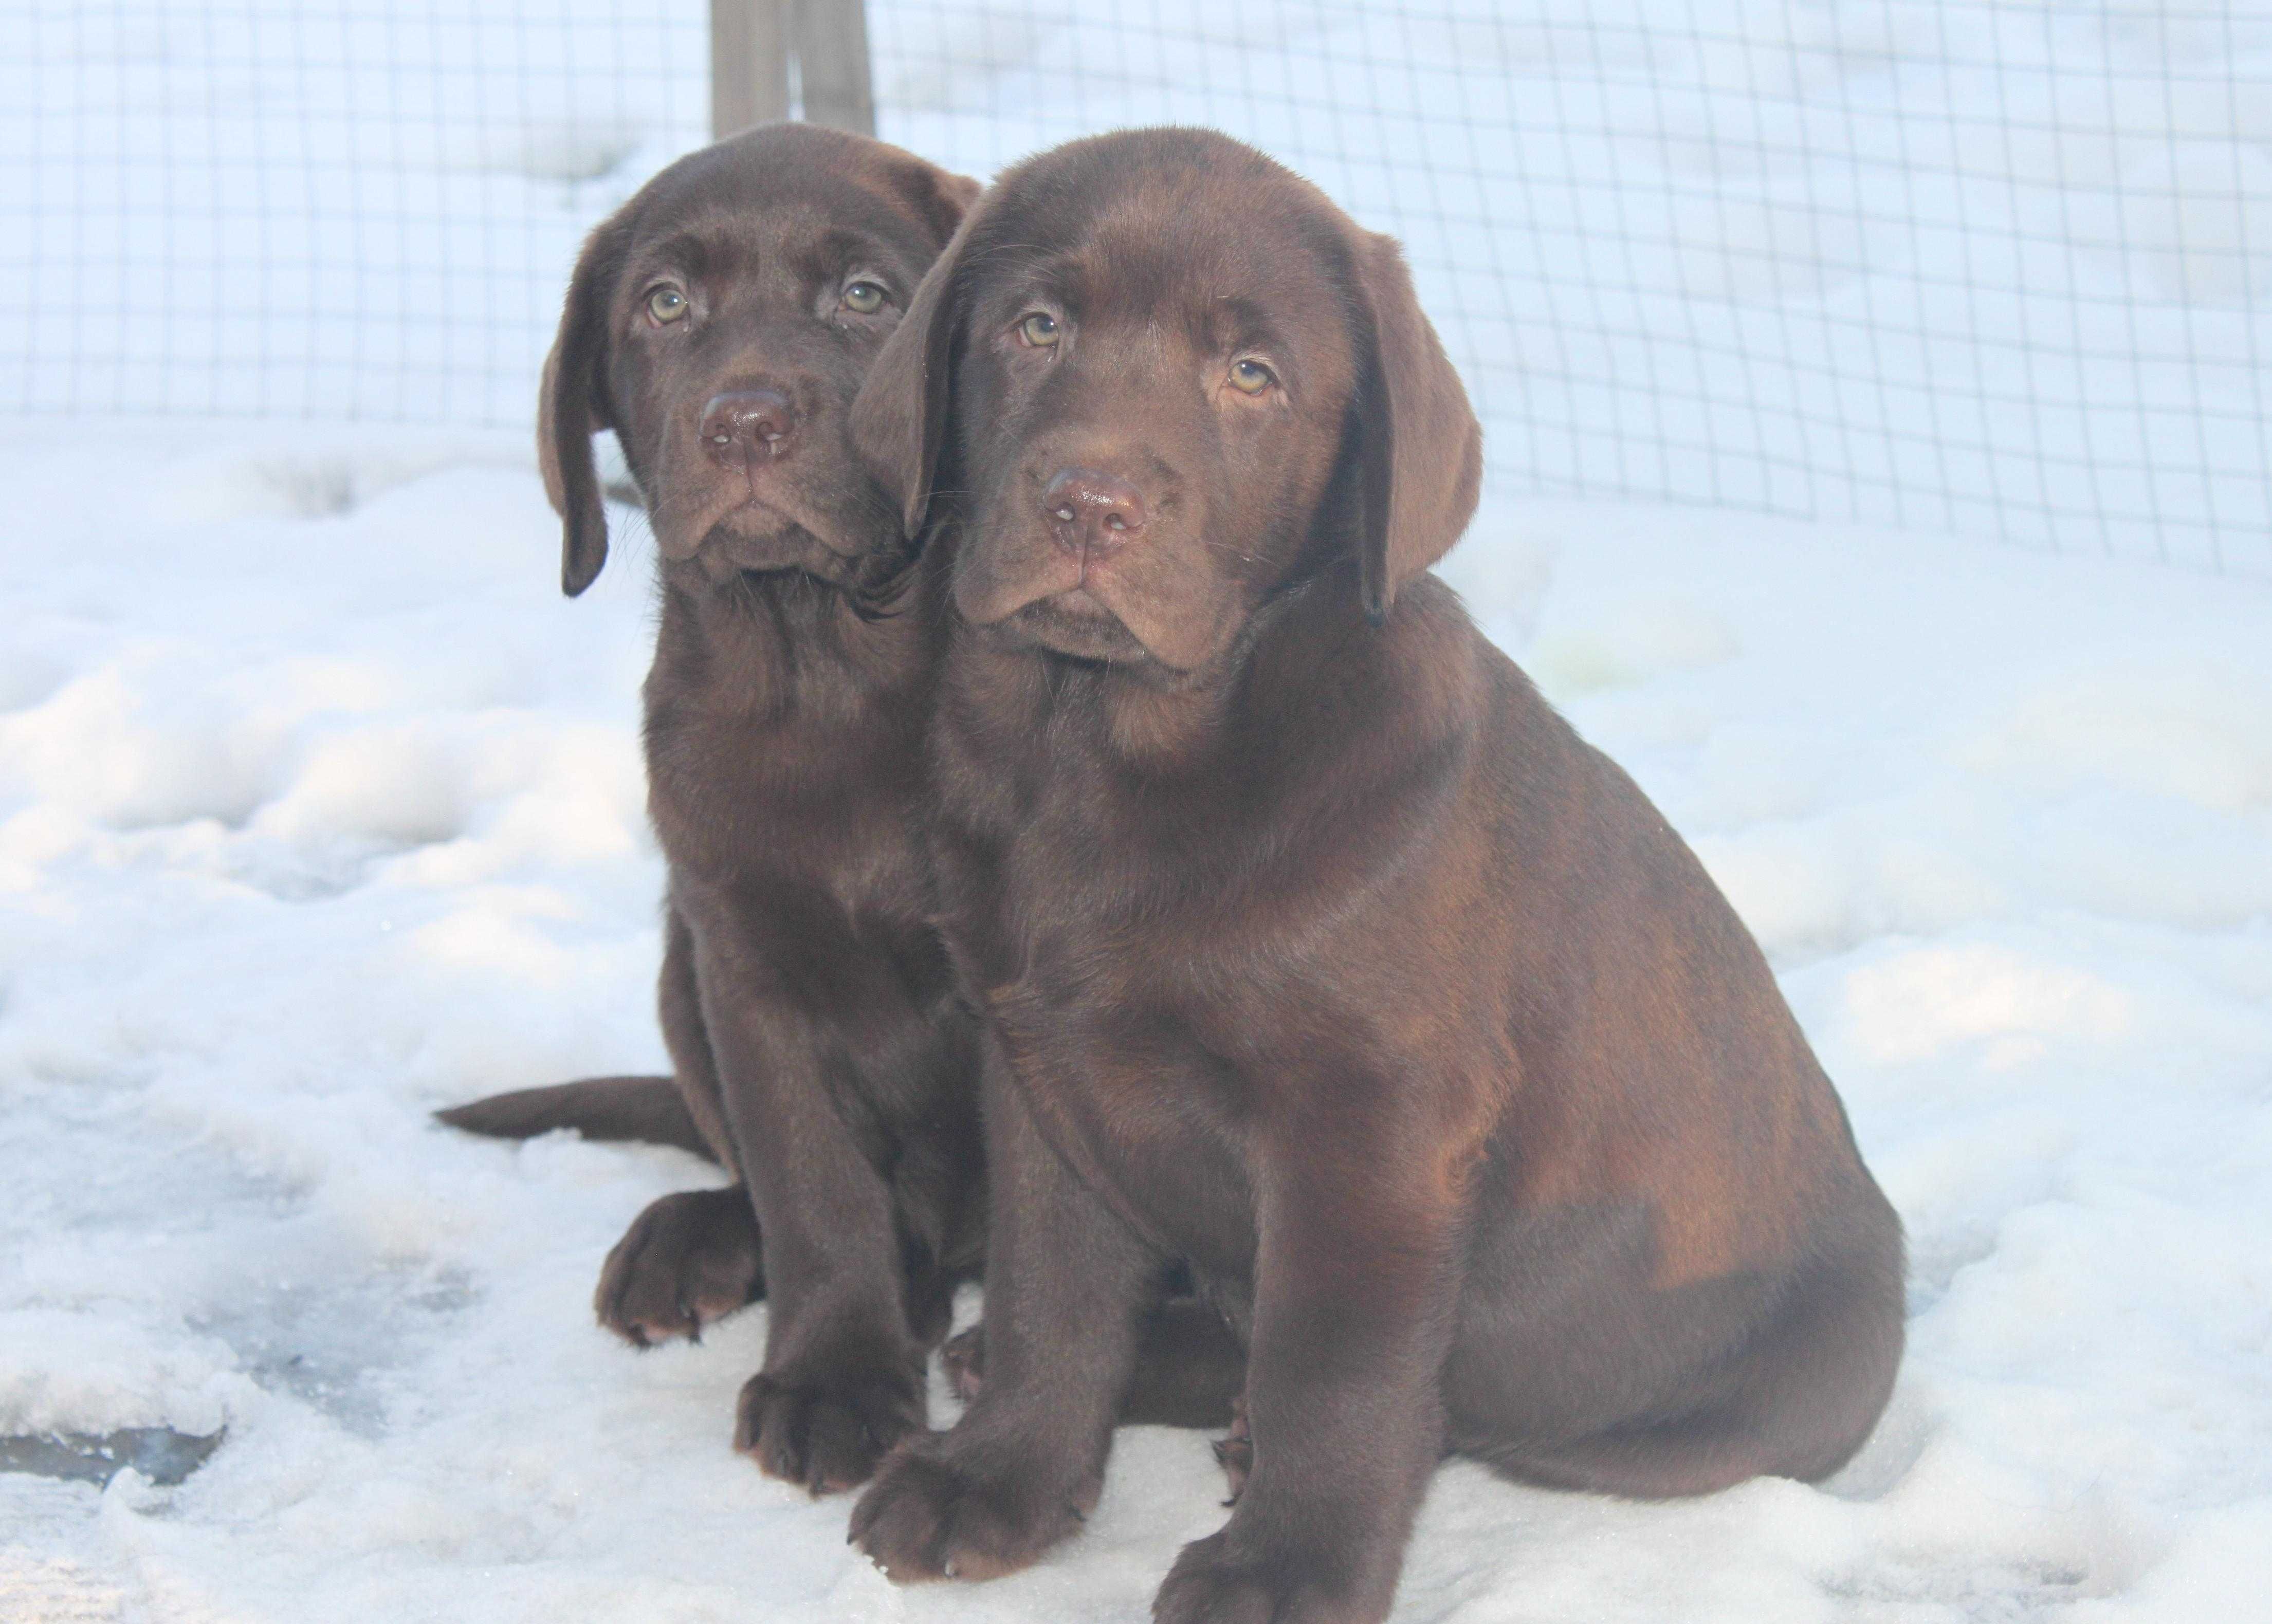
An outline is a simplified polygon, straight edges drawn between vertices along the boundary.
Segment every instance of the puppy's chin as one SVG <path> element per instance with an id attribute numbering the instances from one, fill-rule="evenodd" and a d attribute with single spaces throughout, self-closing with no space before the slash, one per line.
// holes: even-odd
<path id="1" fill-rule="evenodd" d="M 998 645 L 1043 650 L 1067 657 L 1120 666 L 1155 666 L 1153 654 L 1115 614 L 1084 588 L 1080 587 L 1032 601 L 983 629 Z"/>
<path id="2" fill-rule="evenodd" d="M 1106 571 L 1084 571 L 1070 555 L 1059 555 L 1041 570 L 1004 581 L 983 567 L 959 574 L 953 592 L 957 612 L 990 647 L 1041 652 L 1122 667 L 1153 678 L 1173 678 L 1189 674 L 1214 652 L 1212 626 L 1201 626 L 1199 637 L 1177 635 L 1183 629 L 1174 617 L 1147 615 L 1145 599 Z"/>
<path id="3" fill-rule="evenodd" d="M 658 545 L 667 560 L 693 564 L 712 578 L 721 580 L 740 573 L 799 570 L 833 583 L 848 584 L 872 568 L 875 556 L 886 550 L 885 534 L 864 535 L 857 516 L 793 516 L 760 502 L 746 499 L 736 504 L 715 504 L 706 512 L 691 515 L 669 535 L 657 525 Z"/>
<path id="4" fill-rule="evenodd" d="M 960 554 L 952 591 L 956 610 L 989 645 L 1002 650 L 1045 651 L 1086 659 L 1118 662 L 1145 657 L 1141 644 L 1092 588 L 1080 559 L 1044 540 L 1014 548 L 973 547 Z"/>

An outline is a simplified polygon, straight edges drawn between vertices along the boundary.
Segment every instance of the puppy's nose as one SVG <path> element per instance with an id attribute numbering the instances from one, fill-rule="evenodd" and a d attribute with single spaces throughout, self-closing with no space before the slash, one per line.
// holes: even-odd
<path id="1" fill-rule="evenodd" d="M 1098 469 L 1071 466 L 1055 473 L 1043 489 L 1042 503 L 1051 533 L 1059 544 L 1072 549 L 1106 549 L 1132 540 L 1147 523 L 1147 510 L 1142 495 L 1131 481 Z"/>
<path id="2" fill-rule="evenodd" d="M 705 451 L 716 461 L 731 466 L 743 466 L 752 454 L 761 458 L 778 458 L 790 449 L 798 421 L 790 399 L 777 389 L 760 387 L 719 393 L 704 408 L 699 431 Z"/>

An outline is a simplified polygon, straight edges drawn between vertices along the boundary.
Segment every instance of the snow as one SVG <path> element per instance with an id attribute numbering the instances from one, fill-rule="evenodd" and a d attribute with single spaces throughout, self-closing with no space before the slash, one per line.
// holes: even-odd
<path id="1" fill-rule="evenodd" d="M 1221 1482 L 1200 1435 L 1128 1431 L 1088 1531 L 1028 1575 L 986 1587 L 896 1592 L 842 1545 L 844 1501 L 817 1503 L 762 1478 L 729 1447 L 733 1398 L 762 1349 L 762 1307 L 687 1345 L 634 1355 L 594 1324 L 588 1296 L 605 1248 L 653 1196 L 716 1176 L 681 1154 L 553 1139 L 504 1147 L 435 1128 L 430 1108 L 503 1087 L 663 1062 L 651 1014 L 661 866 L 645 826 L 633 696 L 651 629 L 644 534 L 619 510 L 619 555 L 585 600 L 556 594 L 556 529 L 518 443 L 393 431 L 47 421 L 0 438 L 17 523 L 0 561 L 0 1434 L 160 1426 L 226 1441 L 178 1487 L 0 1475 L 0 1616 L 34 1620 L 1135 1619 L 1180 1542 L 1216 1524 Z M 1827 1487 L 1762 1481 L 1695 1503 L 1645 1507 L 1520 1489 L 1462 1464 L 1443 1471 L 1414 1542 L 1399 1620 L 1936 1620 L 2261 1618 L 2272 1560 L 2272 587 L 2149 567 L 1670 509 L 1494 499 L 1448 570 L 1489 628 L 1690 837 L 1766 945 L 1911 1234 L 1912 1350 L 1890 1415 L 1862 1459 Z"/>
<path id="2" fill-rule="evenodd" d="M 1649 1507 L 1521 1489 L 1459 1463 L 1440 1474 L 1411 1547 L 1400 1621 L 2272 1620 L 2272 535 L 2261 393 L 2272 197 L 2272 12 L 1972 4 L 1798 8 L 1694 0 L 1674 26 L 1628 0 L 1558 0 L 1545 8 L 1211 6 L 1162 0 L 1143 17 L 910 4 L 873 8 L 886 133 L 973 173 L 1100 124 L 1192 117 L 1264 141 L 1411 247 L 1418 279 L 1491 419 L 1487 507 L 1446 570 L 1484 625 L 1686 834 L 1766 947 L 1910 1234 L 1910 1354 L 1885 1424 L 1840 1478 Z M 634 1354 L 595 1327 L 588 1299 L 606 1248 L 648 1199 L 717 1174 L 671 1151 L 454 1136 L 427 1113 L 492 1090 L 665 1064 L 653 1016 L 661 864 L 646 825 L 635 697 L 651 645 L 650 547 L 622 510 L 609 571 L 572 605 L 525 432 L 534 370 L 576 233 L 692 137 L 702 29 L 684 7 L 586 0 L 536 14 L 388 0 L 329 19 L 290 5 L 73 9 L 41 0 L 0 89 L 0 189 L 25 406 L 353 413 L 485 428 L 53 415 L 0 428 L 0 1434 L 161 1428 L 223 1441 L 176 1486 L 124 1470 L 104 1487 L 0 1471 L 0 1621 L 177 1624 L 449 1620 L 1132 1620 L 1184 1541 L 1220 1524 L 1221 1479 L 1199 1434 L 1128 1430 L 1088 1528 L 1032 1572 L 987 1586 L 897 1591 L 842 1544 L 846 1510 L 768 1482 L 729 1448 L 733 1398 L 763 1347 L 762 1307 L 684 1345 Z M 1864 520 L 1834 525 L 1604 497 L 1669 494 Z M 1887 527 L 2011 535 L 2066 556 Z"/>

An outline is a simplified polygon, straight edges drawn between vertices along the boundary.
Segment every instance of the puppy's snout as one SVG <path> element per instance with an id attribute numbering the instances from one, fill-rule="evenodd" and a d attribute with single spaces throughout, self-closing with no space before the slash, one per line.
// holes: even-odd
<path id="1" fill-rule="evenodd" d="M 798 419 L 793 404 L 783 391 L 767 386 L 720 392 L 705 406 L 699 431 L 704 448 L 714 460 L 730 466 L 744 466 L 751 458 L 770 458 L 783 455 L 793 446 Z"/>
<path id="2" fill-rule="evenodd" d="M 1052 534 L 1061 546 L 1078 550 L 1110 548 L 1134 539 L 1147 523 L 1147 514 L 1143 495 L 1131 481 L 1110 473 L 1084 466 L 1069 466 L 1054 473 L 1043 489 L 1042 503 Z"/>

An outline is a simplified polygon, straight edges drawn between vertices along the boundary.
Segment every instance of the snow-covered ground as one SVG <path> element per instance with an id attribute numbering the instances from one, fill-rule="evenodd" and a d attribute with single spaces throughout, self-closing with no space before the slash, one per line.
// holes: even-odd
<path id="1" fill-rule="evenodd" d="M 648 549 L 638 528 L 586 600 L 557 597 L 555 527 L 519 436 L 46 421 L 0 434 L 0 1434 L 157 1426 L 226 1439 L 178 1487 L 123 1472 L 107 1488 L 0 1472 L 0 1619 L 370 1624 L 370 1620 L 1136 1620 L 1180 1543 L 1218 1524 L 1221 1479 L 1200 1434 L 1127 1431 L 1089 1529 L 1030 1574 L 988 1586 L 897 1592 L 842 1543 L 846 1501 L 809 1502 L 730 1451 L 731 1404 L 763 1342 L 761 1307 L 691 1345 L 633 1354 L 594 1324 L 587 1299 L 605 1248 L 648 1198 L 714 1175 L 680 1154 L 552 1139 L 514 1147 L 452 1136 L 427 1111 L 493 1089 L 663 1062 L 650 1014 L 661 865 L 644 826 L 633 696 L 648 644 Z M 2242 1620 L 2272 1616 L 2272 585 L 2141 566 L 1697 512 L 1494 499 L 1450 568 L 1480 618 L 1690 836 L 1766 944 L 1911 1233 L 1911 1353 L 1888 1419 L 1859 1463 L 1823 1489 L 1764 1481 L 1697 1502 L 1646 1508 L 1513 1487 L 1468 1464 L 1445 1470 L 1419 1524 L 1400 1620 Z"/>

